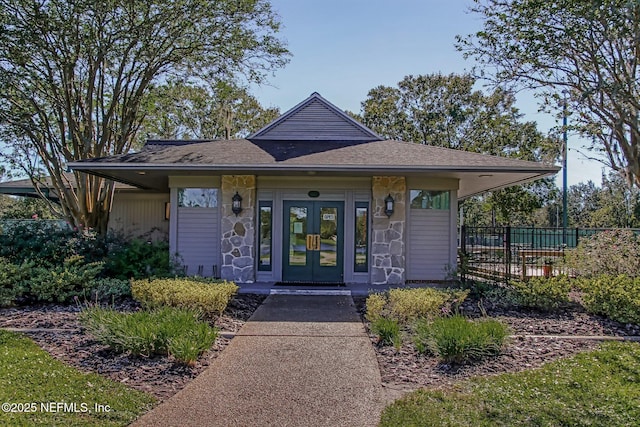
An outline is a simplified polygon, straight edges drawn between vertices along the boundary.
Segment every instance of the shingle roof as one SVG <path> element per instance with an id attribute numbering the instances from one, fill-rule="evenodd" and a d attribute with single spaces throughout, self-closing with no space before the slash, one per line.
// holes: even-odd
<path id="1" fill-rule="evenodd" d="M 240 170 L 251 170 L 274 168 L 283 171 L 290 168 L 319 168 L 340 169 L 344 168 L 433 170 L 438 169 L 476 169 L 480 168 L 503 169 L 540 169 L 539 163 L 392 140 L 351 143 L 336 141 L 275 141 L 238 139 L 240 140 L 218 140 L 188 144 L 176 144 L 148 145 L 140 152 L 81 161 L 73 164 L 74 169 L 82 170 L 90 164 L 104 164 L 143 167 L 167 167 L 178 170 L 183 165 L 204 166 L 208 169 L 226 169 L 231 167 Z"/>
<path id="2" fill-rule="evenodd" d="M 297 175 L 304 173 L 348 176 L 408 174 L 459 179 L 459 196 L 464 197 L 481 192 L 532 180 L 555 173 L 559 168 L 538 163 L 392 140 L 383 141 L 377 134 L 353 119 L 315 92 L 308 98 L 247 139 L 230 140 L 168 141 L 149 141 L 140 152 L 81 161 L 69 164 L 73 169 L 102 176 L 143 188 L 167 191 L 169 175 L 192 174 L 217 175 L 228 174 Z"/>

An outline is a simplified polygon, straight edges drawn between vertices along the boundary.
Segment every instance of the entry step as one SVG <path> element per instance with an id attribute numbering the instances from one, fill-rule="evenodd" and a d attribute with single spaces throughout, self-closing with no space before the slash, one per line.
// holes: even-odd
<path id="1" fill-rule="evenodd" d="M 307 295 L 326 296 L 330 296 L 343 295 L 350 296 L 352 295 L 350 290 L 338 289 L 304 289 L 296 288 L 298 289 L 289 288 L 287 289 L 271 289 L 270 292 L 271 295 Z"/>

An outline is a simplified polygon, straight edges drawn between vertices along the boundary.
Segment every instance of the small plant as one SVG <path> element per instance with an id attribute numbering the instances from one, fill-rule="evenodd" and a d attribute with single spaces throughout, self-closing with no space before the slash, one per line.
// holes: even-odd
<path id="1" fill-rule="evenodd" d="M 469 361 L 478 360 L 499 354 L 504 346 L 509 333 L 507 327 L 499 321 L 492 319 L 483 319 L 475 321 L 471 321 L 459 315 L 436 319 L 431 322 L 423 319 L 417 323 L 415 342 L 416 348 L 419 352 L 434 355 L 447 363 L 463 363 Z"/>
<path id="2" fill-rule="evenodd" d="M 151 308 L 166 306 L 197 310 L 208 316 L 220 315 L 224 311 L 232 297 L 236 294 L 239 288 L 235 283 L 202 278 L 174 278 L 172 279 L 138 280 L 132 281 L 131 287 L 133 297 L 146 307 Z"/>
<path id="3" fill-rule="evenodd" d="M 633 278 L 623 275 L 615 276 L 603 275 L 589 279 L 583 279 L 579 281 L 581 289 L 583 293 L 582 298 L 584 306 L 589 312 L 606 316 L 614 320 L 625 323 L 634 323 L 640 325 L 640 277 Z"/>
<path id="4" fill-rule="evenodd" d="M 371 323 L 371 331 L 378 336 L 378 345 L 392 345 L 398 350 L 401 346 L 401 341 L 400 328 L 399 324 L 396 320 L 380 317 Z"/>
<path id="5" fill-rule="evenodd" d="M 132 296 L 131 295 L 131 286 L 129 281 L 115 278 L 98 278 L 93 280 L 91 286 L 91 301 L 114 302 L 112 301 Z"/>
<path id="6" fill-rule="evenodd" d="M 117 352 L 128 352 L 136 356 L 171 355 L 180 363 L 191 366 L 196 361 L 198 356 L 212 345 L 217 337 L 217 330 L 206 323 L 199 320 L 201 315 L 198 311 L 171 308 L 167 307 L 150 311 L 143 311 L 132 313 L 122 313 L 96 306 L 86 308 L 80 315 L 81 321 L 91 335 Z"/>

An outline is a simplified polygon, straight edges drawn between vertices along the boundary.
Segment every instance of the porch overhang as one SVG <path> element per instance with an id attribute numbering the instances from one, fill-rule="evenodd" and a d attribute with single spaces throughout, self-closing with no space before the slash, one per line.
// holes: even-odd
<path id="1" fill-rule="evenodd" d="M 486 192 L 526 183 L 556 174 L 561 169 L 554 166 L 517 167 L 513 168 L 498 167 L 419 167 L 387 166 L 381 167 L 362 165 L 289 165 L 267 165 L 261 164 L 251 165 L 229 164 L 223 165 L 175 164 L 88 163 L 78 162 L 70 164 L 73 169 L 107 178 L 143 189 L 164 192 L 168 191 L 169 176 L 199 176 L 244 175 L 248 174 L 264 176 L 323 176 L 354 177 L 396 175 L 429 178 L 450 178 L 459 180 L 458 198 L 463 199 Z"/>

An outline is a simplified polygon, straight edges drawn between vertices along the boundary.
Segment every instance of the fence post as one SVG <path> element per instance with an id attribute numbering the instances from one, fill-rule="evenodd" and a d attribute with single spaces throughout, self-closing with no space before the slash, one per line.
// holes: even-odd
<path id="1" fill-rule="evenodd" d="M 508 226 L 504 229 L 506 230 L 505 235 L 505 283 L 508 284 L 510 280 L 511 274 L 511 228 L 512 227 Z"/>
<path id="2" fill-rule="evenodd" d="M 462 282 L 466 282 L 466 270 L 467 268 L 466 264 L 467 252 L 466 248 L 467 234 L 467 229 L 466 225 L 461 225 L 460 242 L 460 253 L 458 254 L 459 258 L 459 269 Z"/>
<path id="3" fill-rule="evenodd" d="M 579 229 L 580 228 L 576 227 L 575 232 L 575 244 L 577 248 L 579 241 Z"/>

